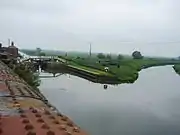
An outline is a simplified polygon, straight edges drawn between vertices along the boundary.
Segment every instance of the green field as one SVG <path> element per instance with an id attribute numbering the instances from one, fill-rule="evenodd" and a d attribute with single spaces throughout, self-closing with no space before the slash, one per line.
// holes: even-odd
<path id="1" fill-rule="evenodd" d="M 101 76 L 113 77 L 118 79 L 120 83 L 123 82 L 129 82 L 133 83 L 138 77 L 138 72 L 143 69 L 146 68 L 157 66 L 171 65 L 175 65 L 180 64 L 180 61 L 175 59 L 166 58 L 150 57 L 145 57 L 137 59 L 135 59 L 129 55 L 129 56 L 122 55 L 122 57 L 118 59 L 118 55 L 111 55 L 108 57 L 109 54 L 104 54 L 104 58 L 100 58 L 96 56 L 99 54 L 92 54 L 91 58 L 87 53 L 70 53 L 66 54 L 61 52 L 59 55 L 59 59 L 64 63 L 66 60 L 66 64 L 70 67 L 75 68 L 78 70 L 84 71 L 88 73 L 96 75 Z M 108 66 L 108 71 L 105 71 L 105 67 L 106 69 Z M 35 54 L 33 51 L 29 51 L 32 53 L 32 52 Z M 51 71 L 53 70 L 52 68 Z"/>
<path id="2" fill-rule="evenodd" d="M 173 65 L 179 63 L 180 63 L 180 61 L 171 59 L 153 58 L 134 59 L 132 58 L 124 58 L 120 60 L 116 59 L 100 59 L 93 57 L 95 58 L 79 58 L 81 57 L 76 58 L 64 57 L 68 62 L 68 65 L 78 69 L 81 70 L 83 70 L 89 72 L 93 74 L 100 75 L 113 76 L 118 78 L 120 82 L 134 82 L 138 77 L 138 72 L 143 69 L 155 66 Z M 109 71 L 107 72 L 105 72 L 105 67 L 109 67 Z M 63 58 L 62 55 L 61 58 Z"/>

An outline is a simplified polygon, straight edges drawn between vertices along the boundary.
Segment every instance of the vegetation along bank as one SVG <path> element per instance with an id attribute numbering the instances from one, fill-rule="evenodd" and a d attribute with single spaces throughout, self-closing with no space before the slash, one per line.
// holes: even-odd
<path id="1" fill-rule="evenodd" d="M 122 55 L 118 55 L 117 57 L 112 57 L 111 55 L 107 55 L 107 56 L 101 53 L 96 56 L 92 57 L 77 57 L 59 56 L 59 63 L 52 63 L 48 66 L 48 70 L 50 70 L 58 73 L 63 71 L 89 80 L 94 82 L 112 84 L 128 83 L 132 83 L 136 81 L 138 78 L 138 72 L 146 68 L 157 66 L 171 65 L 180 64 L 180 61 L 178 60 L 166 58 L 155 58 L 143 57 L 140 52 L 136 51 L 132 53 L 132 57 L 126 57 Z M 65 68 L 62 69 L 63 65 Z"/>

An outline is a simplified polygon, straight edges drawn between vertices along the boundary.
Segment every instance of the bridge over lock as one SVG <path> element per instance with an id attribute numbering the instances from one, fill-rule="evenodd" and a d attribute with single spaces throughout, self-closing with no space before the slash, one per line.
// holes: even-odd
<path id="1" fill-rule="evenodd" d="M 33 70 L 34 70 L 40 73 L 41 75 L 43 71 L 44 74 L 45 72 L 48 73 L 47 71 L 47 67 L 49 63 L 54 62 L 60 62 L 64 63 L 65 61 L 62 59 L 58 58 L 58 56 L 31 56 L 26 54 L 22 52 L 19 52 L 19 54 L 23 57 L 18 61 L 23 63 L 27 63 L 31 64 L 32 67 L 33 65 Z M 52 73 L 53 75 L 53 77 L 57 77 L 58 76 L 62 74 Z M 43 77 L 47 77 L 49 76 L 45 76 Z M 42 77 L 44 76 L 39 76 Z"/>

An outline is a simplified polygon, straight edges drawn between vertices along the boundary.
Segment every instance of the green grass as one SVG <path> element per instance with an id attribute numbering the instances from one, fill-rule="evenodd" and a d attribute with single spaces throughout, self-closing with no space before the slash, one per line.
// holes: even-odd
<path id="1" fill-rule="evenodd" d="M 72 62 L 68 62 L 68 66 L 78 69 L 88 72 L 93 74 L 98 75 L 112 76 L 113 75 L 109 73 L 101 70 L 99 70 L 95 68 L 90 67 L 78 64 L 78 63 L 71 61 Z"/>
<path id="2" fill-rule="evenodd" d="M 72 64 L 74 65 L 69 65 L 69 67 L 71 67 L 85 71 L 96 75 L 102 75 L 111 76 L 111 74 L 109 73 L 104 72 L 100 70 L 95 69 L 83 66 L 76 64 Z"/>
<path id="3" fill-rule="evenodd" d="M 180 64 L 177 64 L 173 66 L 173 70 L 174 69 L 176 73 L 180 75 Z"/>
<path id="4" fill-rule="evenodd" d="M 75 67 L 85 71 L 100 75 L 101 74 L 106 75 L 110 75 L 116 77 L 121 81 L 124 82 L 128 81 L 133 82 L 138 78 L 138 72 L 144 68 L 146 68 L 156 66 L 166 65 L 180 63 L 180 61 L 168 59 L 149 58 L 139 59 L 125 58 L 121 60 L 113 59 L 110 60 L 106 59 L 101 60 L 97 58 L 77 58 L 79 59 L 74 59 L 68 64 L 72 65 L 71 64 Z M 108 73 L 104 71 L 105 66 L 106 67 L 109 67 L 109 69 Z M 100 64 L 99 62 L 100 60 Z"/>

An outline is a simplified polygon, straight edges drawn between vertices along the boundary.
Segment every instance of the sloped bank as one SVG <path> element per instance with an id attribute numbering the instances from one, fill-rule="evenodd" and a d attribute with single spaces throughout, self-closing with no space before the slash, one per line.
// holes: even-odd
<path id="1" fill-rule="evenodd" d="M 175 72 L 179 75 L 180 75 L 180 64 L 176 64 L 178 65 L 174 65 L 173 68 Z"/>
<path id="2" fill-rule="evenodd" d="M 104 84 L 104 83 L 109 84 L 119 84 L 120 82 L 120 81 L 117 77 L 113 76 L 110 76 L 98 74 L 94 74 L 90 72 L 82 70 L 79 69 L 74 67 L 68 66 L 67 67 L 68 73 L 82 78 L 89 80 L 95 83 L 99 83 Z"/>

